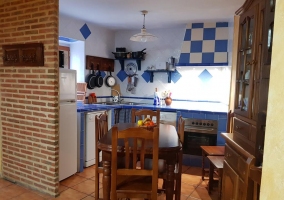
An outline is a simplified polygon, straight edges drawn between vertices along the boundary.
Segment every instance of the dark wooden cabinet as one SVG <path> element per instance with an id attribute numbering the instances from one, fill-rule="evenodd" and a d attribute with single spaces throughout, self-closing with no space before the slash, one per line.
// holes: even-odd
<path id="1" fill-rule="evenodd" d="M 86 69 L 87 69 L 91 70 L 93 67 L 93 70 L 108 71 L 114 72 L 114 59 L 98 57 L 97 56 L 93 56 L 87 55 L 86 58 Z"/>
<path id="2" fill-rule="evenodd" d="M 274 10 L 275 4 L 275 0 L 247 0 L 241 8 L 235 13 L 240 16 L 238 31 L 239 38 L 238 39 L 235 88 L 231 88 L 235 91 L 233 133 L 238 142 L 238 144 L 251 154 L 256 157 L 256 165 L 261 165 L 262 163 L 264 141 L 266 117 L 267 104 L 269 84 L 269 78 L 271 58 L 271 52 L 273 32 Z"/>
<path id="3" fill-rule="evenodd" d="M 232 122 L 232 132 L 227 135 L 223 135 L 226 141 L 225 156 L 226 154 L 223 175 L 223 199 L 234 199 L 248 200 L 253 198 L 253 182 L 249 175 L 250 168 L 262 165 L 264 141 L 265 139 L 265 132 L 267 105 L 269 85 L 270 69 L 271 60 L 273 31 L 274 21 L 275 0 L 246 0 L 242 7 L 235 13 L 239 16 L 239 23 L 235 32 L 238 33 L 237 43 L 237 53 L 236 66 L 235 73 L 235 78 L 232 90 L 235 94 L 233 109 L 234 116 Z"/>
<path id="4" fill-rule="evenodd" d="M 253 189 L 253 182 L 249 178 L 250 170 L 251 166 L 254 166 L 255 162 L 255 157 L 247 152 L 243 148 L 239 146 L 233 135 L 229 133 L 222 133 L 222 135 L 225 139 L 226 143 L 225 148 L 225 155 L 223 172 L 222 187 L 222 199 L 225 200 L 231 199 L 234 200 L 248 200 L 252 199 L 253 193 L 251 192 Z"/>
<path id="5" fill-rule="evenodd" d="M 227 200 L 237 199 L 238 180 L 238 176 L 236 172 L 230 167 L 226 161 L 224 161 L 223 172 L 222 187 L 222 199 Z"/>

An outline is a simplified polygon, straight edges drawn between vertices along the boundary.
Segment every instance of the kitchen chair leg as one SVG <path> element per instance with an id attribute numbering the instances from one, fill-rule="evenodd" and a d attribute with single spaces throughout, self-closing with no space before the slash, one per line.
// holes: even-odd
<path id="1" fill-rule="evenodd" d="M 108 190 L 111 186 L 111 166 L 109 161 L 103 161 L 103 199 L 106 200 L 110 200 L 110 192 L 108 192 Z"/>

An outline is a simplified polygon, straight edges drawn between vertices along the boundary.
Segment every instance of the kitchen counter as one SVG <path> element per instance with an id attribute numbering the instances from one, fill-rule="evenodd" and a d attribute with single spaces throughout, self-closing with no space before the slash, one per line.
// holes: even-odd
<path id="1" fill-rule="evenodd" d="M 156 106 L 151 104 L 147 104 L 143 102 L 137 105 L 121 104 L 110 105 L 102 104 L 84 104 L 81 102 L 77 102 L 77 112 L 78 128 L 79 147 L 78 151 L 80 156 L 79 155 L 78 168 L 78 172 L 82 172 L 84 168 L 83 166 L 84 160 L 84 152 L 85 130 L 85 114 L 89 112 L 93 112 L 99 110 L 108 110 L 111 114 L 111 126 L 115 125 L 114 124 L 114 110 L 117 109 L 125 109 L 125 110 L 133 108 L 140 109 L 149 109 L 153 110 L 160 109 L 161 112 L 177 112 L 177 117 L 182 116 L 188 118 L 211 119 L 218 120 L 218 128 L 217 145 L 224 145 L 224 139 L 220 137 L 220 133 L 226 131 L 227 116 L 228 110 L 228 105 L 222 104 L 223 103 L 203 102 L 177 101 L 174 101 L 170 106 Z"/>
<path id="2" fill-rule="evenodd" d="M 201 102 L 193 102 L 179 101 L 175 101 L 177 102 L 173 102 L 170 106 L 163 105 L 165 106 L 156 106 L 154 105 L 141 103 L 140 105 L 133 105 L 119 104 L 115 105 L 95 104 L 89 104 L 77 103 L 77 112 L 90 112 L 98 110 L 121 108 L 126 109 L 136 108 L 139 109 L 160 109 L 162 113 L 163 112 L 172 112 L 183 111 L 181 112 L 194 111 L 216 113 L 227 113 L 228 111 L 228 105 L 222 104 L 224 103 Z"/>

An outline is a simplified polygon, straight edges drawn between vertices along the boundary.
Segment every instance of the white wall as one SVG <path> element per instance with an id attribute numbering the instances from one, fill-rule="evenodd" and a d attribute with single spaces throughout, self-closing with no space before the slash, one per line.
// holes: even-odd
<path id="1" fill-rule="evenodd" d="M 77 80 L 83 82 L 85 81 L 85 77 L 91 72 L 89 70 L 85 70 L 86 66 L 85 61 L 86 55 L 99 56 L 97 57 L 113 58 L 113 54 L 111 52 L 115 50 L 114 46 L 115 42 L 115 32 L 107 29 L 103 27 L 76 19 L 68 17 L 69 16 L 60 15 L 59 22 L 59 36 L 63 36 L 81 41 L 84 41 L 85 45 L 84 44 L 84 49 L 81 49 L 83 45 L 82 43 L 79 43 L 77 47 L 76 46 L 77 55 L 84 54 L 84 59 L 76 62 L 81 66 L 71 66 L 78 70 L 77 74 L 78 74 Z M 100 87 L 102 88 L 96 88 L 92 90 L 87 90 L 87 96 L 91 92 L 95 92 L 97 96 L 101 96 L 110 95 L 110 88 L 105 86 Z M 80 31 L 81 27 L 86 23 L 89 28 L 91 32 L 90 36 L 86 39 L 83 36 Z M 71 61 L 74 61 L 72 57 Z"/>

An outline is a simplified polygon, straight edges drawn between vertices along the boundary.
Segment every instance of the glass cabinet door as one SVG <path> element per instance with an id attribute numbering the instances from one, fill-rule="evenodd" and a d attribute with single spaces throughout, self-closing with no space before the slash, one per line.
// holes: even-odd
<path id="1" fill-rule="evenodd" d="M 242 20 L 240 24 L 240 39 L 238 57 L 237 75 L 236 80 L 237 81 L 236 86 L 236 95 L 235 110 L 240 114 L 247 116 L 250 108 L 251 110 L 251 102 L 252 94 L 253 74 L 254 58 L 254 54 L 255 26 L 255 18 L 254 11 L 252 10 L 247 13 L 247 14 Z"/>

